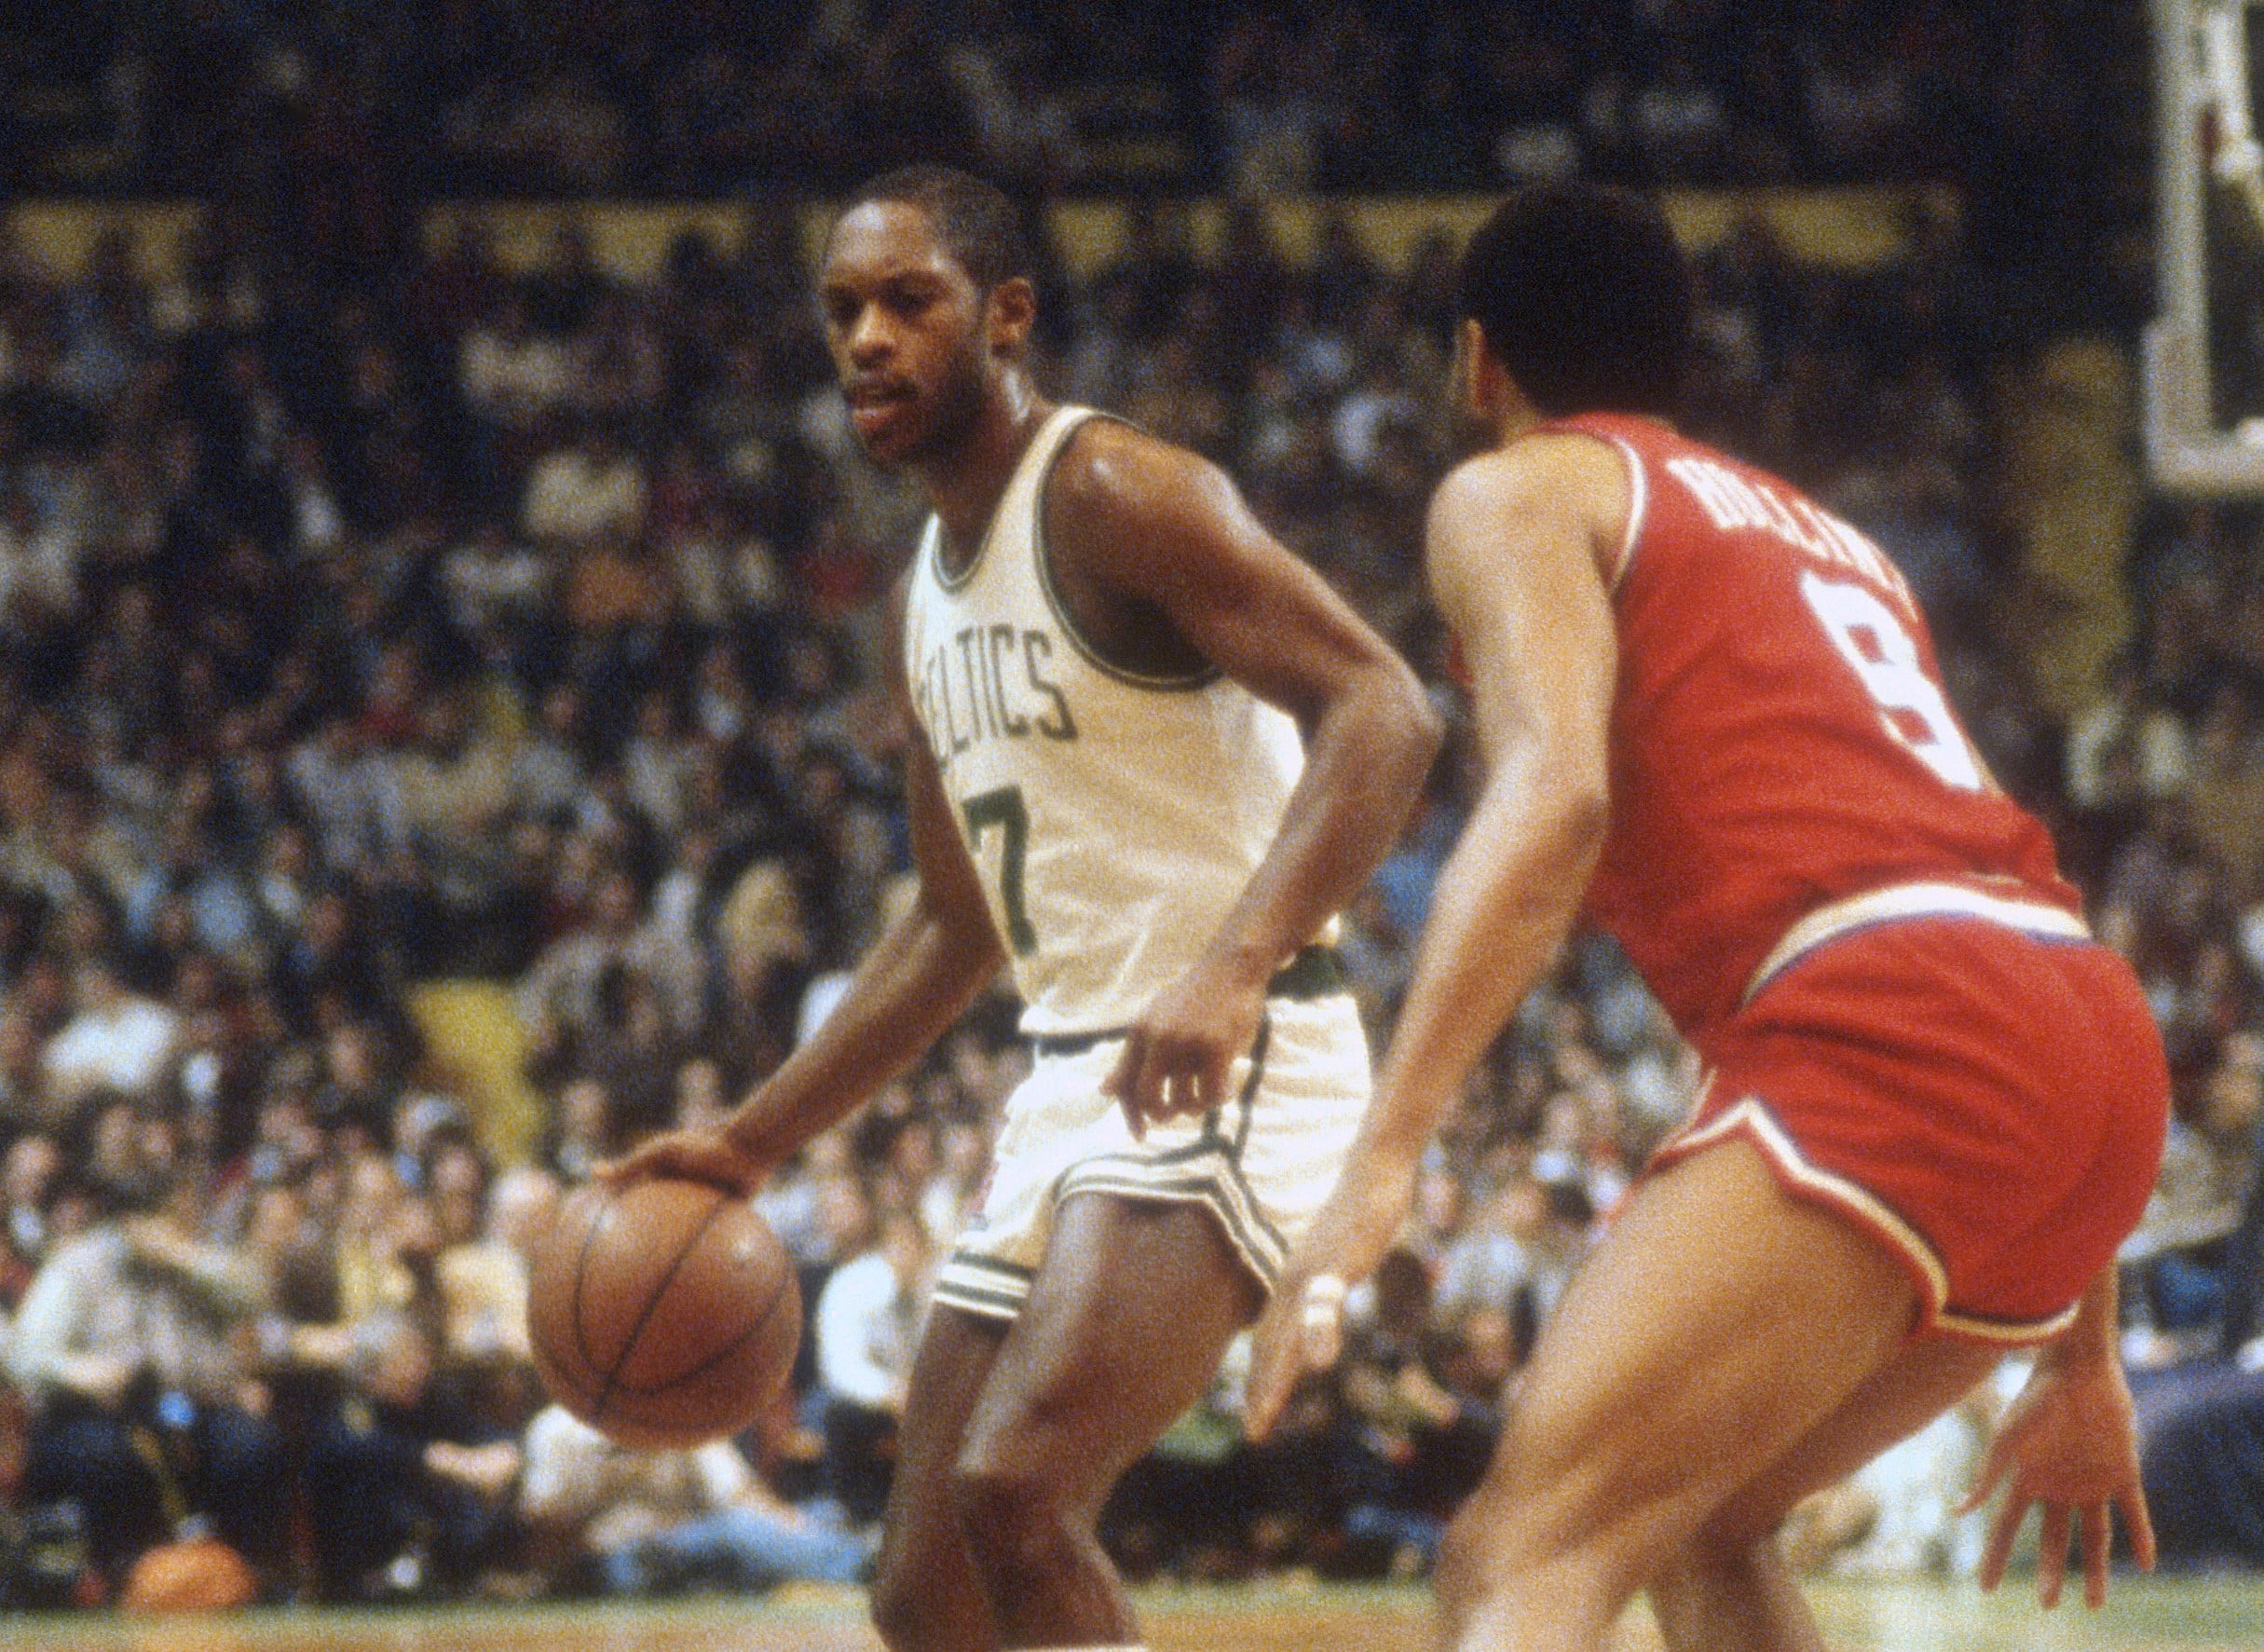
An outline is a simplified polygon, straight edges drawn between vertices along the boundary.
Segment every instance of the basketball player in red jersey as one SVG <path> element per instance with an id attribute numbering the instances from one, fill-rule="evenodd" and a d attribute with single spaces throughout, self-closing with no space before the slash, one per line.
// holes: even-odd
<path id="1" fill-rule="evenodd" d="M 1425 1141 L 1581 910 L 1616 937 L 1706 1062 L 1697 1108 L 1628 1197 L 1542 1334 L 1487 1478 L 1455 1522 L 1438 1570 L 1447 1646 L 1561 1652 L 1598 1647 L 1632 1593 L 1647 1590 L 1671 1648 L 1820 1648 L 1822 1642 L 1772 1542 L 1787 1511 L 1955 1403 L 2016 1345 L 2037 1349 L 2036 1374 L 1993 1445 L 1981 1487 L 2012 1475 L 1984 1573 L 1993 1584 L 2025 1509 L 2043 1505 L 2042 1594 L 2052 1604 L 2078 1523 L 2091 1600 L 2104 1594 L 2110 1503 L 2121 1507 L 2142 1562 L 2152 1557 L 2116 1345 L 2113 1255 L 2152 1188 L 2165 1122 L 2167 1078 L 2157 1033 L 2129 970 L 2089 935 L 2042 827 L 1998 791 L 1945 702 L 1924 622 L 1898 572 L 1870 541 L 1780 481 L 1679 436 L 1665 423 L 1689 342 L 1689 276 L 1661 215 L 1641 197 L 1572 184 L 1515 196 L 1474 238 L 1462 266 L 1456 399 L 1488 445 L 1441 484 L 1427 523 L 1429 579 L 1459 644 L 1488 778 L 1442 879 L 1363 1137 L 1262 1322 L 1249 1425 L 1262 1435 L 1302 1363 L 1326 1354 L 1345 1281 L 1369 1272 L 1401 1228 Z"/>

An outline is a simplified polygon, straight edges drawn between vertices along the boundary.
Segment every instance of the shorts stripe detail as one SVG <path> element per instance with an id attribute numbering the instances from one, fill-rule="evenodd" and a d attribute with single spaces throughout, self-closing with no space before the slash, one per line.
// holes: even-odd
<path id="1" fill-rule="evenodd" d="M 1875 1233 L 1911 1267 L 1928 1296 L 1926 1318 L 1930 1324 L 1940 1317 L 1949 1295 L 1945 1266 L 1924 1236 L 1877 1196 L 1856 1182 L 1811 1165 L 1758 1097 L 1746 1097 L 1709 1122 L 1673 1136 L 1658 1149 L 1654 1163 L 1662 1167 L 1735 1135 L 1744 1135 L 1764 1154 L 1780 1178 L 1813 1199 L 1835 1207 Z"/>
<path id="2" fill-rule="evenodd" d="M 1036 1270 L 999 1258 L 962 1249 L 955 1251 L 947 1263 L 948 1270 L 975 1269 L 1003 1276 L 1002 1288 L 1026 1288 L 1034 1279 Z"/>
<path id="3" fill-rule="evenodd" d="M 1998 1319 L 1943 1311 L 1935 1318 L 1934 1328 L 1945 1333 L 1967 1339 L 2011 1345 L 2031 1345 L 2055 1337 L 2074 1323 L 2081 1306 L 2080 1300 L 2047 1319 L 2031 1321 Z"/>
<path id="4" fill-rule="evenodd" d="M 1240 1219 L 1269 1245 L 1276 1261 L 1286 1256 L 1289 1248 L 1286 1238 L 1264 1213 L 1237 1157 L 1233 1152 L 1221 1151 L 1218 1167 L 1211 1179 L 1221 1194 L 1232 1202 Z M 1143 1162 L 1116 1159 L 1098 1159 L 1088 1163 L 1140 1173 L 1148 1167 Z"/>
<path id="5" fill-rule="evenodd" d="M 951 1307 L 978 1317 L 1009 1320 L 1017 1318 L 1026 1304 L 1026 1299 L 1011 1299 L 974 1290 L 950 1281 L 939 1280 L 934 1293 L 933 1301 L 935 1305 Z"/>
<path id="6" fill-rule="evenodd" d="M 1896 1211 L 1861 1184 L 1811 1165 L 1758 1097 L 1747 1097 L 1707 1124 L 1671 1138 L 1655 1154 L 1654 1167 L 1663 1167 L 1734 1134 L 1742 1134 L 1761 1151 L 1780 1177 L 1817 1201 L 1834 1206 L 1880 1236 L 1924 1281 L 1929 1299 L 1923 1329 L 1966 1339 L 2009 1345 L 2032 1344 L 2054 1337 L 2072 1324 L 2080 1307 L 2080 1301 L 2041 1320 L 2012 1320 L 1957 1312 L 1946 1306 L 1949 1286 L 1946 1270 L 1929 1241 Z"/>
<path id="7" fill-rule="evenodd" d="M 1288 1250 L 1277 1234 L 1253 1232 L 1252 1217 L 1257 1213 L 1244 1207 L 1248 1195 L 1225 1179 L 1214 1176 L 1148 1177 L 1140 1174 L 1141 1166 L 1122 1161 L 1096 1160 L 1077 1167 L 1057 1188 L 1057 1200 L 1077 1193 L 1097 1192 L 1129 1197 L 1196 1202 L 1210 1209 L 1220 1220 L 1231 1243 L 1270 1292 Z"/>
<path id="8" fill-rule="evenodd" d="M 1009 1318 L 1017 1318 L 1031 1290 L 1035 1271 L 1006 1261 L 962 1249 L 956 1252 L 938 1273 L 934 1291 L 934 1301 L 989 1317 Z"/>
<path id="9" fill-rule="evenodd" d="M 1753 975 L 1740 1001 L 1749 1003 L 1770 981 L 1811 949 L 1851 931 L 1883 922 L 1930 917 L 1962 917 L 1986 920 L 2039 938 L 2079 941 L 2091 939 L 2089 926 L 2078 915 L 2042 902 L 1997 896 L 1961 884 L 1922 882 L 1889 886 L 1834 902 L 1809 913 L 1789 929 Z"/>
<path id="10" fill-rule="evenodd" d="M 1648 479 L 1644 465 L 1633 445 L 1618 436 L 1606 436 L 1605 440 L 1619 450 L 1629 472 L 1630 494 L 1630 508 L 1622 542 L 1607 580 L 1608 591 L 1616 594 L 1632 561 L 1644 526 L 1647 513 Z"/>
<path id="11" fill-rule="evenodd" d="M 1109 1192 L 1127 1196 L 1193 1200 L 1211 1206 L 1228 1229 L 1230 1238 L 1250 1260 L 1255 1270 L 1270 1282 L 1286 1256 L 1286 1245 L 1262 1243 L 1231 1183 L 1216 1177 L 1150 1178 L 1125 1172 L 1123 1167 L 1097 1165 L 1085 1167 L 1059 1188 L 1058 1198 L 1084 1192 Z"/>
<path id="12" fill-rule="evenodd" d="M 1256 1094 L 1262 1084 L 1273 1029 L 1271 1014 L 1263 1015 L 1250 1055 L 1250 1069 L 1238 1097 L 1241 1117 L 1228 1151 L 1229 1163 L 1237 1167 L 1248 1142 L 1254 1119 Z"/>

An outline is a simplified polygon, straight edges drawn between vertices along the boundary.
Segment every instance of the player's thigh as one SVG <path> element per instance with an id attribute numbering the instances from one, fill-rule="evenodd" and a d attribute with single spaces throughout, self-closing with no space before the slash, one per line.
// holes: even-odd
<path id="1" fill-rule="evenodd" d="M 1780 1455 L 1739 1487 L 1709 1519 L 1702 1536 L 1712 1544 L 1730 1549 L 1771 1536 L 1802 1499 L 1846 1478 L 1894 1445 L 1917 1432 L 1960 1400 L 1993 1372 L 2004 1356 L 2003 1348 L 1947 1336 L 1929 1336 L 1907 1345 Z"/>
<path id="2" fill-rule="evenodd" d="M 1776 1461 L 1895 1358 L 1917 1310 L 1915 1288 L 1899 1262 L 1850 1223 L 1786 1194 L 1754 1149 L 1736 1140 L 1714 1146 L 1639 1184 L 1567 1290 L 1538 1344 L 1493 1465 L 1455 1534 L 1456 1583 L 1480 1585 L 1488 1570 L 1593 1549 L 1630 1590 L 1643 1579 L 1643 1563 L 1676 1549 L 1765 1464 Z"/>
<path id="3" fill-rule="evenodd" d="M 1841 1480 L 1890 1446 L 1923 1427 L 1985 1377 L 2002 1352 L 1973 1343 L 1935 1336 L 1911 1345 L 1875 1373 L 1780 1457 L 1763 1468 L 1722 1505 L 1693 1537 L 1654 1567 L 1646 1585 L 1668 1652 L 1724 1652 L 1744 1646 L 1803 1647 L 1821 1645 L 1812 1617 L 1777 1550 L 1773 1536 L 1799 1500 Z"/>
<path id="4" fill-rule="evenodd" d="M 973 1587 L 951 1477 L 971 1417 L 1010 1324 L 940 1304 L 931 1312 L 910 1377 L 885 1516 L 879 1573 L 884 1596 L 892 1580 L 910 1580 L 907 1587 L 925 1591 L 945 1587 L 941 1580 L 964 1575 Z"/>
<path id="5" fill-rule="evenodd" d="M 1029 1300 L 1000 1352 L 968 1427 L 960 1464 L 962 1475 L 1040 1482 L 1071 1506 L 1096 1510 L 1117 1478 L 1207 1388 L 1227 1343 L 1261 1306 L 1262 1291 L 1210 1210 L 1195 1202 L 1152 1200 L 1089 1192 L 1065 1198 Z"/>

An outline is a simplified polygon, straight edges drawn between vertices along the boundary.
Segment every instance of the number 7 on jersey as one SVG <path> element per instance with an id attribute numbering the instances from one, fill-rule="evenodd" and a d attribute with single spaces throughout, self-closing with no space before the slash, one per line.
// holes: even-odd
<path id="1" fill-rule="evenodd" d="M 1025 871 L 1030 826 L 1028 810 L 1019 786 L 1010 785 L 967 798 L 962 807 L 970 843 L 979 848 L 986 830 L 995 825 L 1002 833 L 1000 876 L 1000 894 L 1012 950 L 1018 956 L 1035 951 L 1038 941 L 1028 916 L 1025 902 Z"/>

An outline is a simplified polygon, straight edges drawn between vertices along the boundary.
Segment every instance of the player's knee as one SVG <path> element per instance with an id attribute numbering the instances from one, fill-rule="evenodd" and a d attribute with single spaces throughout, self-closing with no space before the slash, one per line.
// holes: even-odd
<path id="1" fill-rule="evenodd" d="M 959 1644 L 950 1633 L 954 1626 L 945 1620 L 937 1591 L 927 1586 L 915 1568 L 885 1556 L 868 1590 L 868 1606 L 876 1631 L 890 1652 L 932 1652 Z"/>
<path id="2" fill-rule="evenodd" d="M 1704 1597 L 1718 1595 L 1750 1575 L 1754 1565 L 1756 1543 L 1711 1527 L 1702 1529 L 1671 1550 L 1655 1565 L 1645 1584 L 1663 1613 L 1671 1609 L 1671 1603 L 1684 1596 Z"/>
<path id="3" fill-rule="evenodd" d="M 972 1454 L 962 1458 L 954 1473 L 954 1492 L 966 1541 L 990 1590 L 1012 1586 L 1015 1580 L 1045 1570 L 1065 1538 L 1061 1497 L 1043 1473 L 1032 1466 Z"/>
<path id="4" fill-rule="evenodd" d="M 1715 1574 L 1748 1571 L 1773 1550 L 1783 1518 L 1781 1511 L 1773 1511 L 1764 1517 L 1734 1504 L 1714 1513 L 1681 1549 L 1684 1563 Z"/>
<path id="5" fill-rule="evenodd" d="M 1705 1646 L 1716 1632 L 1725 1603 L 1749 1603 L 1766 1599 L 1770 1592 L 1769 1569 L 1777 1563 L 1774 1533 L 1751 1529 L 1735 1519 L 1719 1517 L 1656 1560 L 1643 1582 L 1669 1647 Z"/>

